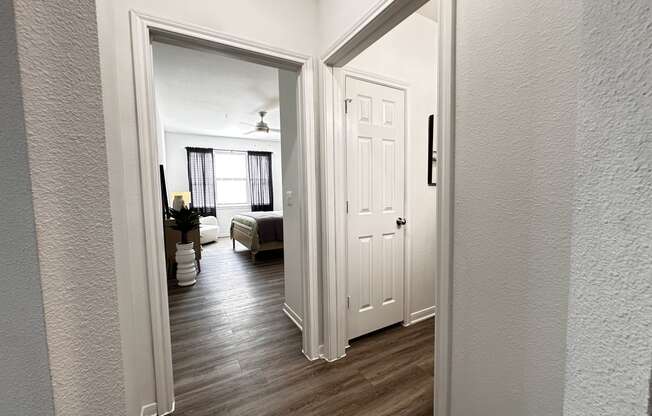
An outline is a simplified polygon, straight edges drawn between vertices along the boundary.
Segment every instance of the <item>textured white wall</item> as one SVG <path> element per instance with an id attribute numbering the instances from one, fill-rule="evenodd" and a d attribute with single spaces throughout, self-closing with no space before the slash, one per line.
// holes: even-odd
<path id="1" fill-rule="evenodd" d="M 0 415 L 38 415 L 49 416 L 55 414 L 50 377 L 36 237 L 27 147 L 27 139 L 23 117 L 22 92 L 16 42 L 16 29 L 12 1 L 0 2 L 0 89 L 2 96 L 0 103 L 0 188 L 3 200 L 0 227 L 0 305 Z"/>
<path id="2" fill-rule="evenodd" d="M 428 115 L 435 113 L 436 107 L 437 25 L 434 21 L 415 13 L 405 20 L 345 66 L 362 70 L 402 81 L 409 85 L 408 100 L 409 111 L 407 145 L 409 160 L 406 177 L 408 192 L 407 202 L 410 208 L 405 236 L 411 240 L 412 248 L 411 257 L 406 259 L 410 264 L 412 285 L 410 311 L 414 313 L 435 306 L 436 235 L 435 207 L 436 197 L 436 188 L 427 185 L 427 156 L 428 144 L 427 123 Z M 419 48 L 409 47 L 419 43 Z"/>
<path id="3" fill-rule="evenodd" d="M 20 73 L 23 90 L 24 115 L 28 146 L 29 164 L 52 388 L 56 414 L 69 416 L 96 414 L 125 415 L 123 373 L 112 238 L 108 175 L 100 80 L 95 6 L 94 2 L 75 2 L 73 14 L 69 2 L 58 1 L 38 2 L 27 0 L 14 0 Z"/>
<path id="4" fill-rule="evenodd" d="M 452 336 L 452 416 L 494 415 L 509 416 L 560 415 L 563 397 L 573 181 L 573 150 L 575 131 L 578 3 L 555 0 L 549 2 L 502 0 L 487 2 L 458 2 L 455 185 Z"/>
<path id="5" fill-rule="evenodd" d="M 648 411 L 649 382 L 652 359 L 652 11 L 649 0 L 586 3 L 580 21 L 581 25 L 578 98 L 579 102 L 575 166 L 576 164 L 568 337 L 568 350 L 564 414 L 569 416 L 610 415 L 645 416 Z"/>
<path id="6" fill-rule="evenodd" d="M 112 211 L 121 324 L 125 337 L 125 377 L 129 415 L 139 414 L 142 405 L 155 402 L 154 377 L 149 301 L 145 274 L 145 238 L 143 232 L 143 216 L 139 208 L 142 204 L 139 177 L 139 168 L 129 14 L 130 10 L 204 27 L 285 49 L 312 55 L 317 43 L 316 0 L 276 0 L 272 2 L 259 0 L 230 1 L 226 0 L 194 0 L 190 8 L 188 3 L 175 0 L 97 0 L 99 42 L 110 179 Z"/>

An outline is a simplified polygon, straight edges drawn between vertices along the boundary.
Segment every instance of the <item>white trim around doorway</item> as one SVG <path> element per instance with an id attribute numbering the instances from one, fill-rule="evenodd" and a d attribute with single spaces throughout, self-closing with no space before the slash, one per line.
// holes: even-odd
<path id="1" fill-rule="evenodd" d="M 455 155 L 454 151 L 455 141 L 455 71 L 456 49 L 456 14 L 457 0 L 440 0 L 439 20 L 438 93 L 438 150 L 439 162 L 437 166 L 437 268 L 435 316 L 435 349 L 434 416 L 450 416 L 451 410 L 450 394 L 452 357 L 452 309 L 453 265 L 454 185 Z"/>
<path id="2" fill-rule="evenodd" d="M 302 197 L 301 204 L 302 265 L 304 306 L 302 325 L 302 350 L 308 359 L 313 360 L 320 358 L 319 333 L 318 227 L 317 164 L 317 147 L 314 114 L 314 100 L 313 61 L 311 57 L 235 37 L 208 29 L 151 16 L 132 11 L 130 15 L 139 147 L 140 177 L 143 193 L 143 212 L 145 225 L 147 282 L 150 305 L 155 374 L 156 405 L 161 415 L 171 413 L 174 409 L 174 398 L 170 330 L 167 295 L 167 288 L 162 277 L 166 276 L 163 243 L 163 225 L 160 213 L 162 205 L 158 172 L 152 52 L 151 40 L 153 36 L 179 45 L 210 50 L 249 61 L 285 69 L 293 69 L 299 73 L 298 103 L 299 111 L 298 115 L 300 138 L 300 176 L 299 193 Z"/>

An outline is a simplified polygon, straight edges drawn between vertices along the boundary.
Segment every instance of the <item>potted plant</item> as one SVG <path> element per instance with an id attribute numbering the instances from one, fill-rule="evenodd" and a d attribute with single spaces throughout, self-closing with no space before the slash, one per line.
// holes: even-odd
<path id="1" fill-rule="evenodd" d="M 183 207 L 179 210 L 170 209 L 171 214 L 174 219 L 174 224 L 171 228 L 178 230 L 181 234 L 181 241 L 176 244 L 176 252 L 175 259 L 177 264 L 176 277 L 179 286 L 188 286 L 196 283 L 197 270 L 196 269 L 196 259 L 194 247 L 194 243 L 188 240 L 188 233 L 193 230 L 199 228 L 199 214 L 195 211 L 186 207 Z"/>

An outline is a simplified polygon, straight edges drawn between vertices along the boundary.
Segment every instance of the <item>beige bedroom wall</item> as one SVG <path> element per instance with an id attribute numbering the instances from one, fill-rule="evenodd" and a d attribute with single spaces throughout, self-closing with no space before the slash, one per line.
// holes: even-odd
<path id="1" fill-rule="evenodd" d="M 165 131 L 165 148 L 166 162 L 165 171 L 167 188 L 171 203 L 171 192 L 189 191 L 186 147 L 200 147 L 224 150 L 251 151 L 267 151 L 272 153 L 272 173 L 274 210 L 282 210 L 283 187 L 282 176 L 281 142 L 276 140 L 234 138 L 194 134 L 190 133 Z M 220 228 L 220 237 L 229 237 L 230 222 L 233 215 L 250 210 L 250 206 L 245 205 L 241 206 L 217 206 L 217 213 L 218 221 Z"/>

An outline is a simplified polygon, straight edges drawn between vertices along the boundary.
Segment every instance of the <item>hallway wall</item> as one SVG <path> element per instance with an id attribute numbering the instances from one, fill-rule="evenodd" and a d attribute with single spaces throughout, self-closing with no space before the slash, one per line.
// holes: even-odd
<path id="1" fill-rule="evenodd" d="M 649 416 L 648 400 L 652 362 L 652 67 L 652 9 L 648 0 L 631 0 L 626 5 L 615 2 L 599 2 L 583 8 L 580 18 L 580 45 L 578 98 L 579 102 L 575 159 L 574 215 L 573 226 L 567 360 L 564 416 L 605 415 Z M 631 53 L 635 44 L 637 53 Z"/>
<path id="2" fill-rule="evenodd" d="M 591 161 L 576 157 L 577 148 L 593 150 L 588 132 L 580 131 L 576 147 L 578 106 L 585 127 L 592 120 L 577 97 L 578 55 L 590 52 L 590 45 L 577 41 L 582 3 L 501 0 L 497 2 L 458 2 L 457 126 L 454 251 L 452 415 L 470 416 L 484 414 L 519 415 L 561 414 L 564 386 L 579 381 L 598 386 L 581 402 L 565 404 L 567 411 L 582 414 L 592 400 L 610 394 L 616 404 L 622 400 L 638 412 L 642 408 L 638 386 L 647 375 L 637 374 L 627 381 L 637 385 L 633 396 L 620 385 L 605 383 L 602 374 L 589 371 L 590 362 L 576 359 L 601 331 L 594 320 L 582 327 L 583 319 L 600 310 L 603 296 L 615 300 L 611 307 L 627 303 L 627 313 L 648 308 L 650 296 L 634 297 L 650 274 L 646 257 L 625 257 L 626 264 L 600 264 L 594 269 L 590 260 L 580 261 L 585 247 L 601 248 L 588 254 L 601 260 L 613 249 L 646 248 L 649 213 L 644 210 L 649 199 L 645 160 L 635 158 L 638 168 L 601 190 L 602 177 Z M 122 206 L 140 206 L 137 166 L 128 12 L 131 8 L 160 16 L 169 17 L 318 56 L 365 12 L 363 4 L 352 11 L 348 2 L 332 2 L 341 6 L 317 17 L 315 1 L 286 0 L 277 2 L 197 2 L 191 9 L 174 1 L 130 0 L 98 0 L 101 56 L 109 156 L 111 181 L 113 226 L 133 230 L 116 236 L 116 252 L 121 300 L 130 289 L 144 291 L 143 283 L 130 277 L 142 275 L 143 236 L 137 232 L 143 217 L 122 212 Z M 136 354 L 126 363 L 129 409 L 139 409 L 138 398 L 153 399 L 151 357 Z M 603 245 L 614 237 L 589 232 L 601 216 L 619 211 L 612 205 L 622 189 L 639 192 L 633 216 L 621 211 L 619 217 L 608 217 L 626 245 Z M 149 327 L 146 297 L 142 305 L 120 305 L 123 327 L 139 336 L 127 347 L 133 351 L 147 351 L 151 341 L 142 329 Z M 634 164 L 632 154 L 648 151 L 638 135 L 638 145 L 621 147 L 616 138 L 631 132 L 598 122 L 595 129 L 611 132 L 598 142 L 612 143 L 627 156 L 619 160 Z M 635 355 L 644 350 L 650 325 L 628 326 L 624 318 L 608 327 L 608 338 L 613 344 L 621 330 L 634 335 Z M 640 16 L 649 20 L 649 9 L 637 2 L 630 5 L 612 4 L 624 12 L 617 28 L 627 28 Z M 613 282 L 591 289 L 591 285 L 622 268 L 626 282 L 613 289 Z M 586 14 L 582 30 L 589 31 L 615 10 L 598 10 L 596 15 Z M 574 205 L 573 193 L 605 202 L 594 212 L 589 204 Z M 636 355 L 622 367 L 623 372 L 649 365 L 649 353 L 645 360 Z M 569 358 L 566 370 L 566 338 L 569 280 L 572 284 L 568 343 Z M 609 362 L 620 350 L 610 347 L 594 357 Z M 595 39 L 597 48 L 608 47 L 617 35 L 611 32 L 608 37 Z M 649 48 L 644 39 L 623 45 L 621 50 Z M 607 163 L 611 154 L 595 154 L 596 161 L 613 170 L 618 165 Z M 622 87 L 618 75 L 606 79 L 605 89 Z M 589 98 L 593 103 L 607 102 L 614 97 L 596 95 Z M 319 40 L 317 26 L 335 30 Z M 648 55 L 639 55 L 633 67 L 638 68 Z M 584 81 L 590 81 L 595 72 L 586 71 Z M 644 80 L 645 71 L 628 82 Z M 611 62 L 595 62 L 608 68 Z M 637 290 L 629 292 L 630 281 Z M 581 170 L 573 170 L 577 160 Z"/>
<path id="3" fill-rule="evenodd" d="M 650 254 L 652 201 L 652 130 L 649 65 L 652 13 L 647 1 L 623 3 L 505 1 L 486 3 L 458 3 L 454 254 L 452 415 L 593 415 L 647 415 L 652 342 L 652 261 Z"/>
<path id="4" fill-rule="evenodd" d="M 23 100 L 13 2 L 4 0 L 0 5 L 0 89 L 2 96 L 0 103 L 0 189 L 3 195 L 2 218 L 0 225 L 0 282 L 2 286 L 0 299 L 0 415 L 54 415 L 54 405 L 50 374 L 40 276 L 37 241 L 29 170 L 28 139 L 24 121 Z"/>
<path id="5" fill-rule="evenodd" d="M 455 416 L 501 415 L 506 416 L 544 416 L 561 414 L 564 394 L 567 318 L 571 247 L 574 139 L 576 133 L 578 30 L 580 3 L 555 0 L 547 2 L 503 0 L 488 2 L 458 2 L 456 112 L 453 261 L 451 414 Z"/>
<path id="6" fill-rule="evenodd" d="M 13 37 L 9 32 L 14 28 L 22 97 L 6 97 L 2 88 L 2 100 L 22 105 L 22 114 L 13 113 L 24 120 L 24 131 L 14 130 L 15 160 L 6 167 L 16 169 L 7 176 L 16 179 L 15 188 L 2 189 L 6 208 L 11 209 L 11 204 L 22 203 L 20 211 L 3 213 L 3 222 L 12 222 L 12 216 L 19 212 L 22 218 L 16 223 L 24 226 L 23 235 L 11 234 L 2 237 L 14 237 L 12 250 L 20 250 L 25 263 L 14 269 L 8 286 L 3 285 L 1 306 L 16 306 L 15 315 L 2 316 L 23 325 L 21 338 L 12 338 L 10 345 L 15 341 L 24 342 L 21 354 L 1 355 L 0 362 L 19 360 L 23 371 L 34 371 L 26 377 L 14 371 L 0 376 L 12 385 L 10 403 L 16 403 L 18 407 L 0 410 L 2 415 L 48 415 L 81 416 L 107 414 L 126 415 L 121 336 L 119 323 L 111 215 L 108 198 L 109 179 L 104 128 L 95 3 L 79 2 L 14 0 L 15 25 L 2 26 L 2 42 Z M 37 336 L 43 334 L 43 318 L 47 343 L 46 351 Z M 23 384 L 31 377 L 39 377 L 39 382 L 30 387 Z M 11 194 L 22 188 L 14 201 Z M 38 264 L 34 263 L 34 249 L 38 256 Z M 27 332 L 35 337 L 31 340 L 24 336 Z M 25 391 L 14 391 L 25 386 Z M 3 258 L 12 254 L 3 252 Z M 6 337 L 0 343 L 4 348 Z M 49 373 L 43 368 L 49 364 Z"/>

